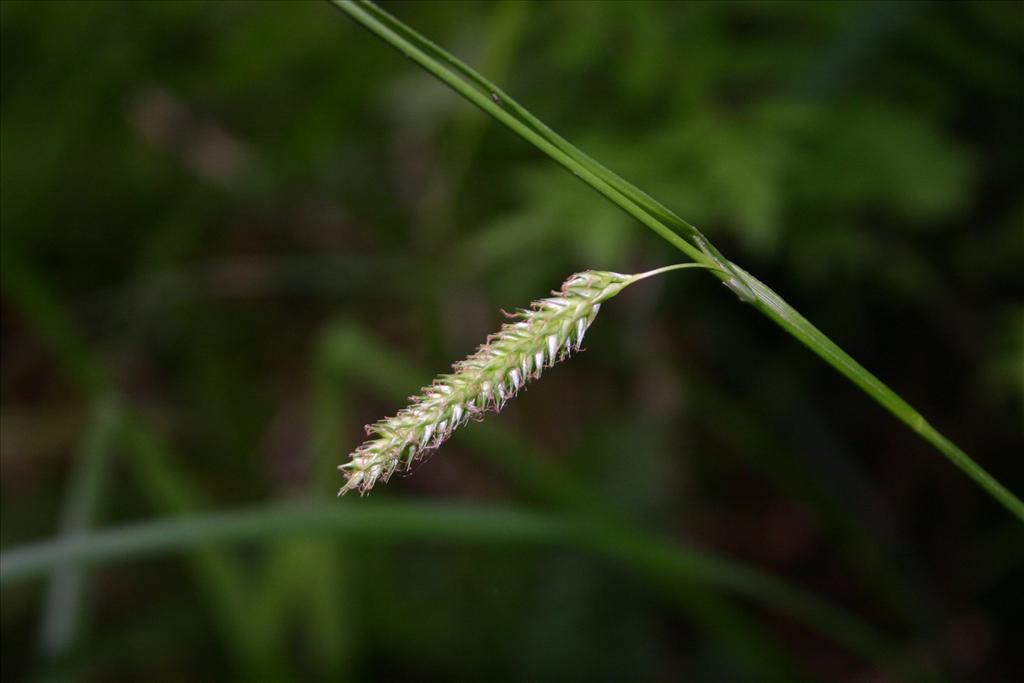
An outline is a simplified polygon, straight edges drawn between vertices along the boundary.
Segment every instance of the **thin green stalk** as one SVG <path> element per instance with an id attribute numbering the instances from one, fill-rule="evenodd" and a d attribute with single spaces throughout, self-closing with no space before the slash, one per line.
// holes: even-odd
<path id="1" fill-rule="evenodd" d="M 748 273 L 737 267 L 741 275 L 755 294 L 754 306 L 831 365 L 942 453 L 959 468 L 1022 521 L 1024 521 L 1024 503 L 963 451 L 938 431 L 914 408 L 846 353 L 772 290 Z"/>
<path id="2" fill-rule="evenodd" d="M 355 19 L 398 49 L 440 80 L 446 83 L 460 94 L 553 158 L 571 172 L 614 201 L 637 219 L 696 261 L 710 262 L 709 258 L 679 235 L 639 208 L 623 194 L 609 184 L 592 168 L 580 162 L 538 131 L 501 107 L 500 102 L 515 104 L 500 89 L 482 87 L 490 84 L 480 77 L 475 88 L 460 78 L 429 52 L 448 57 L 448 66 L 462 65 L 464 74 L 468 69 L 458 61 L 370 3 L 355 3 L 344 0 L 328 0 L 334 5 L 350 14 Z M 396 24 L 404 29 L 415 42 L 402 37 L 395 29 Z"/>
<path id="3" fill-rule="evenodd" d="M 684 263 L 680 264 L 673 264 L 633 275 L 630 282 L 634 282 L 661 274 L 667 272 L 685 269 L 701 269 L 720 270 L 718 266 L 701 263 Z"/>
<path id="4" fill-rule="evenodd" d="M 765 285 L 723 256 L 700 231 L 655 200 L 595 161 L 549 128 L 495 85 L 458 59 L 367 0 L 327 0 L 332 4 L 524 139 L 535 146 L 696 262 L 715 267 L 710 270 L 744 301 L 750 303 L 835 368 L 891 413 L 931 444 L 1024 523 L 1024 503 L 965 453 L 928 423 L 899 396 L 849 356 Z"/>
<path id="5" fill-rule="evenodd" d="M 94 524 L 106 480 L 109 461 L 118 430 L 121 410 L 116 400 L 109 398 L 97 400 L 80 448 L 76 454 L 69 481 L 58 537 L 68 539 L 80 537 Z M 72 650 L 84 613 L 87 608 L 88 578 L 84 572 L 72 567 L 61 567 L 53 572 L 46 597 L 40 631 L 40 645 L 43 655 L 50 660 L 59 660 Z"/>

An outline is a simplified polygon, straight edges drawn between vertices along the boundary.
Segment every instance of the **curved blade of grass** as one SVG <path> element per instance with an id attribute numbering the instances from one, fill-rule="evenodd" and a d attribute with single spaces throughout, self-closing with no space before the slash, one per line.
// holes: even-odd
<path id="1" fill-rule="evenodd" d="M 870 627 L 835 606 L 775 578 L 720 557 L 693 549 L 653 544 L 642 534 L 630 539 L 608 531 L 602 526 L 518 509 L 464 504 L 362 502 L 354 504 L 283 504 L 229 512 L 198 515 L 135 524 L 13 548 L 0 553 L 0 586 L 35 578 L 59 568 L 100 565 L 135 558 L 152 557 L 199 548 L 299 534 L 330 535 L 393 541 L 459 542 L 506 548 L 510 545 L 560 547 L 568 543 L 604 559 L 617 562 L 652 578 L 675 582 L 690 582 L 751 597 L 810 624 L 826 624 L 838 641 L 895 672 L 906 671 L 906 662 L 895 659 L 884 639 Z"/>
<path id="2" fill-rule="evenodd" d="M 367 0 L 327 0 L 457 92 L 539 149 L 692 259 L 716 267 L 709 270 L 745 301 L 750 303 L 852 381 L 868 395 L 930 443 L 1024 523 L 1024 503 L 959 448 L 926 422 L 922 416 L 894 392 L 843 351 L 775 293 L 723 256 L 700 231 L 655 200 L 592 159 L 549 128 L 495 85 L 449 53 Z"/>
<path id="3" fill-rule="evenodd" d="M 221 543 L 268 538 L 286 534 L 343 534 L 347 536 L 394 540 L 455 541 L 503 546 L 518 542 L 537 544 L 566 539 L 566 525 L 541 515 L 476 506 L 411 503 L 404 504 L 371 503 L 363 505 L 285 504 L 233 512 L 196 515 L 134 524 L 71 538 L 33 544 L 0 553 L 0 584 L 32 578 L 58 567 L 70 565 L 91 565 L 162 554 Z"/>

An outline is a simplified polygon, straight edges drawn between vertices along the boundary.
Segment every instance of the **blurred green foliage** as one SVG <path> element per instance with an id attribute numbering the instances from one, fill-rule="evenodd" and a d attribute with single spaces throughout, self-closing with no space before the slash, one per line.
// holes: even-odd
<path id="1" fill-rule="evenodd" d="M 324 3 L 4 2 L 0 6 L 0 434 L 0 541 L 5 552 L 31 540 L 87 538 L 90 527 L 315 498 L 344 512 L 366 501 L 332 498 L 341 481 L 334 468 L 361 439 L 361 425 L 398 409 L 402 398 L 474 347 L 500 323 L 499 309 L 523 306 L 583 267 L 630 271 L 674 261 L 673 253 L 609 204 Z M 752 676 L 858 681 L 881 665 L 801 617 L 798 596 L 774 600 L 764 584 L 739 600 L 681 578 L 664 554 L 691 544 L 732 556 L 845 606 L 884 632 L 890 653 L 944 679 L 1011 680 L 1020 663 L 1012 638 L 1024 549 L 1017 526 L 958 473 L 819 362 L 702 278 L 680 273 L 622 295 L 587 336 L 590 352 L 557 369 L 497 417 L 460 433 L 441 453 L 373 494 L 375 499 L 469 499 L 482 508 L 525 508 L 607 529 L 605 558 L 570 547 L 544 548 L 291 534 L 248 545 L 206 544 L 172 556 L 55 572 L 48 582 L 3 585 L 2 631 L 4 679 L 664 679 L 735 680 Z M 1015 491 L 1022 491 L 1024 363 L 1024 11 L 1019 3 L 604 3 L 386 3 L 388 10 L 473 64 L 568 138 L 708 232 L 728 255 L 760 275 Z"/>

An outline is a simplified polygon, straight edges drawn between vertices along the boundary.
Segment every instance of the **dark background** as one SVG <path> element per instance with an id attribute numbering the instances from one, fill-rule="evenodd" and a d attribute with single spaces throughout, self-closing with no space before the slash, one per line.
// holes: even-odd
<path id="1" fill-rule="evenodd" d="M 403 400 L 498 328 L 501 310 L 523 306 L 586 267 L 630 272 L 678 261 L 681 254 L 324 2 L 1 2 L 0 205 L 2 209 L 0 537 L 5 555 L 27 543 L 179 515 L 202 528 L 206 513 L 286 507 L 316 498 L 335 516 L 358 507 L 423 503 L 423 516 L 456 500 L 483 511 L 506 508 L 598 524 L 610 537 L 650 536 L 656 547 L 712 550 L 839 604 L 872 625 L 910 674 L 883 668 L 772 602 L 757 585 L 743 597 L 644 566 L 637 552 L 612 559 L 571 544 L 521 545 L 459 541 L 438 521 L 434 540 L 325 533 L 268 534 L 244 544 L 220 543 L 142 558 L 114 558 L 88 571 L 2 585 L 2 667 L 4 680 L 630 679 L 727 681 L 779 677 L 858 682 L 914 679 L 1011 681 L 1020 674 L 1022 526 L 931 448 L 814 356 L 703 273 L 681 271 L 636 286 L 605 306 L 580 356 L 552 371 L 499 415 L 460 431 L 436 456 L 366 497 L 332 498 L 342 479 L 334 469 L 362 439 L 361 425 L 397 411 Z M 703 229 L 726 255 L 758 275 L 1019 495 L 1024 489 L 1024 194 L 1024 4 L 1011 3 L 386 3 L 384 6 L 497 82 L 556 130 Z"/>

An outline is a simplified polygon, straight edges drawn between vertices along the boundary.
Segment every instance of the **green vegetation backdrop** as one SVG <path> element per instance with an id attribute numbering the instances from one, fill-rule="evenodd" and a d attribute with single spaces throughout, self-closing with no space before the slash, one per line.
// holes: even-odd
<path id="1" fill-rule="evenodd" d="M 420 385 L 475 348 L 508 311 L 546 294 L 572 272 L 588 268 L 636 272 L 678 260 L 675 250 L 324 2 L 0 2 L 0 544 L 2 673 L 5 680 L 357 679 L 1010 680 L 1022 663 L 1012 641 L 1024 555 L 1022 525 L 869 399 L 707 277 L 685 271 L 632 287 L 603 310 L 578 357 L 549 371 L 498 416 L 459 431 L 441 452 L 366 497 L 333 498 L 343 479 L 335 468 L 363 438 L 362 425 L 395 412 Z M 729 255 L 761 277 L 1016 493 L 1024 490 L 1024 82 L 1024 7 L 1019 3 L 394 2 L 384 7 L 479 70 L 577 145 L 699 226 Z"/>

